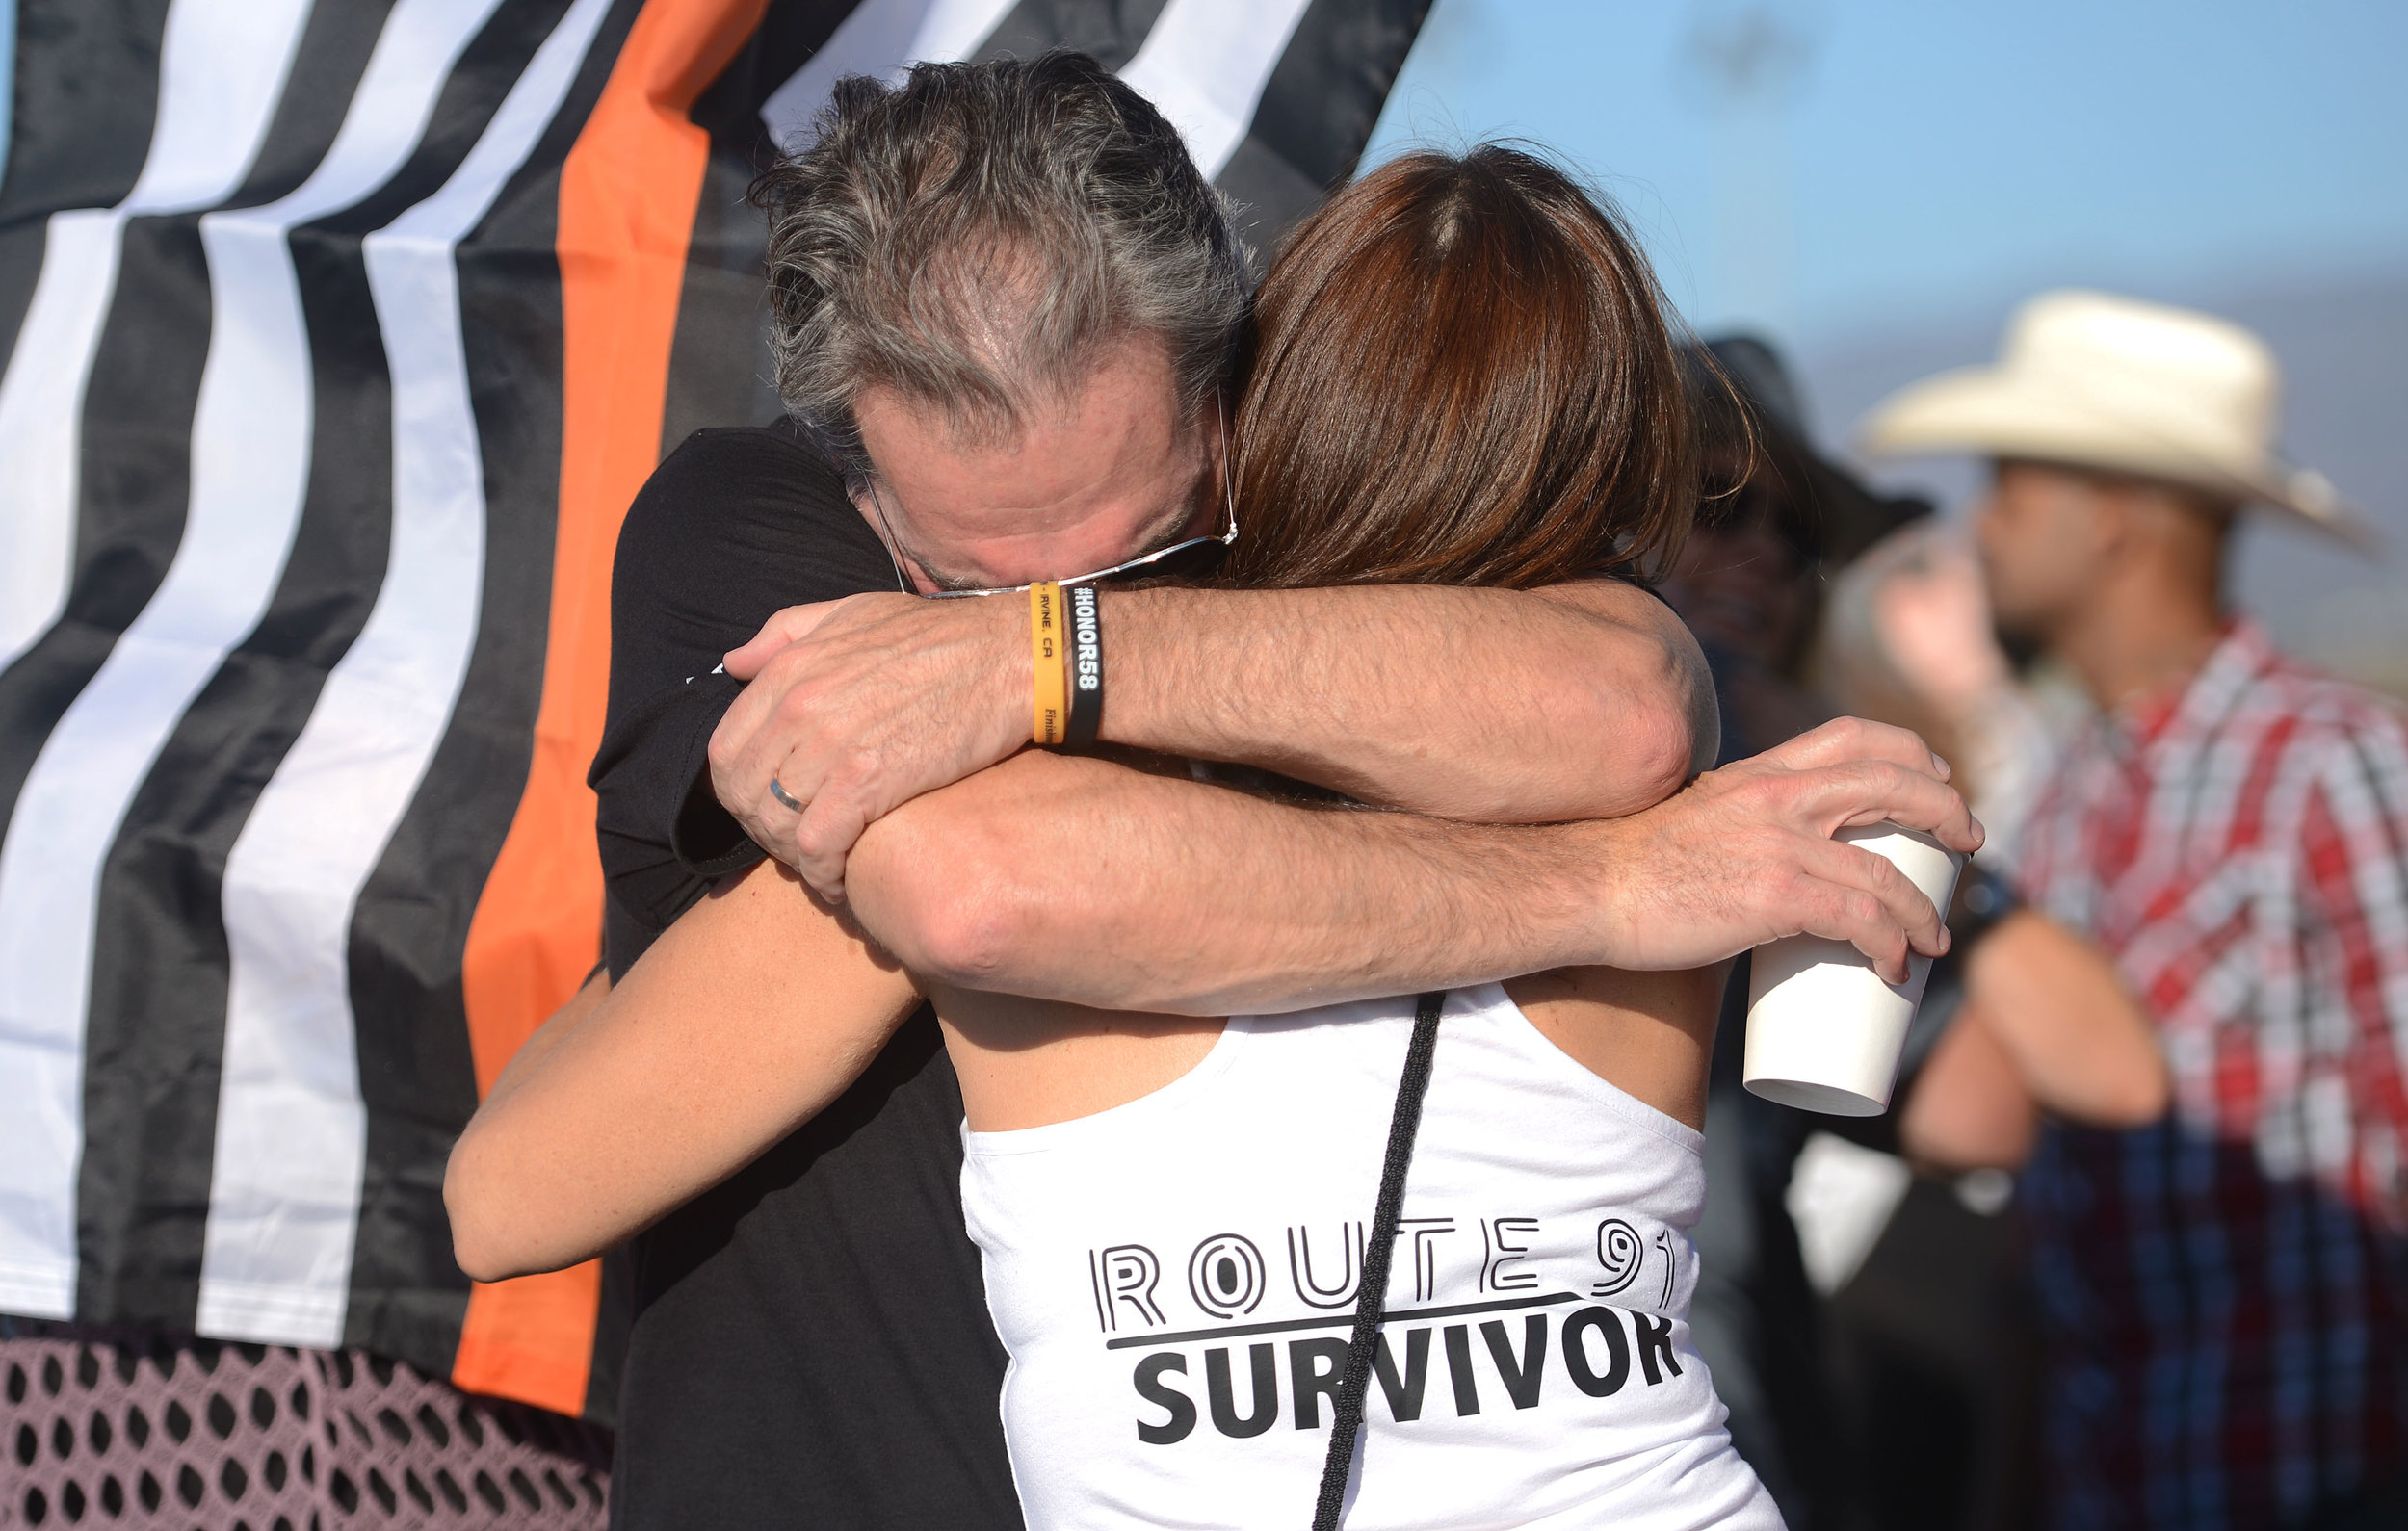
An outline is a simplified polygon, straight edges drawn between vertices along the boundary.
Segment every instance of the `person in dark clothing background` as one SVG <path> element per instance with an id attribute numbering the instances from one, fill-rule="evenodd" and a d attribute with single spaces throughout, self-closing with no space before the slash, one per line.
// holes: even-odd
<path id="1" fill-rule="evenodd" d="M 1961 1208 L 1944 1183 L 1918 1187 L 1866 1272 L 1884 1291 L 1871 1322 L 1848 1290 L 1826 1304 L 1812 1286 L 1787 1199 L 1802 1149 L 1816 1131 L 1894 1155 L 1924 1063 L 1977 992 L 2020 1049 L 2017 1063 L 2057 1112 L 2100 1123 L 2144 1120 L 2162 1108 L 2163 1079 L 2142 1020 L 2100 953 L 2052 922 L 1996 895 L 2005 885 L 1976 869 L 1951 920 L 1957 945 L 1936 962 L 1904 1055 L 1890 1113 L 1866 1120 L 1818 1116 L 1753 1096 L 1741 1085 L 1748 971 L 1742 958 L 1727 987 L 1708 1103 L 1709 1204 L 1696 1231 L 1702 1276 L 1691 1323 L 1731 1414 L 1732 1435 L 1796 1528 L 1983 1526 L 2015 1438 L 2010 1259 L 2000 1230 Z M 1845 711 L 1924 730 L 1978 808 L 1980 785 L 1959 759 L 1976 753 L 1901 675 L 1881 656 L 1835 666 L 1832 640 L 1855 641 L 1857 623 L 1829 621 L 1834 579 L 1862 565 L 1895 573 L 1908 543 L 1931 528 L 1928 501 L 1881 495 L 1814 448 L 1793 385 L 1776 353 L 1759 340 L 1734 336 L 1691 352 L 1710 475 L 1699 525 L 1662 591 L 1698 636 L 1715 679 L 1725 759 L 1766 748 Z M 2064 1010 L 2111 1042 L 2103 1053 L 2074 1055 L 2054 1031 L 2032 1040 L 2034 1008 Z M 1859 685 L 1861 671 L 1883 664 L 1888 687 Z"/>
<path id="2" fill-rule="evenodd" d="M 1709 476 L 1697 524 L 1662 593 L 1698 637 L 1714 678 L 1723 760 L 1741 758 L 1812 728 L 1837 713 L 1806 681 L 1828 570 L 1844 564 L 1895 529 L 1931 512 L 1927 501 L 1882 498 L 1820 457 L 1809 440 L 1793 383 L 1775 351 L 1752 337 L 1729 337 L 1691 349 L 1689 362 Z M 1755 1097 L 1741 1086 L 1747 965 L 1742 958 L 1730 981 L 1716 1041 L 1708 1104 L 1709 1202 L 1697 1230 L 1701 1277 L 1691 1323 L 1728 1408 L 1735 1440 L 1772 1492 L 1793 1531 L 1835 1524 L 1847 1482 L 1826 1381 L 1820 1314 L 1784 1198 L 1799 1148 L 1822 1119 Z"/>

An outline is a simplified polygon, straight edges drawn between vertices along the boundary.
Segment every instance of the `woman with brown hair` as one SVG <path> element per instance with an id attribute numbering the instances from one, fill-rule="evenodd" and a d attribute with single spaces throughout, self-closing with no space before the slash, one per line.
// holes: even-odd
<path id="1" fill-rule="evenodd" d="M 1032 1527 L 1302 1522 L 1318 1479 L 1326 1482 L 1321 1523 L 1374 1527 L 1504 1525 L 1777 1526 L 1777 1512 L 1731 1443 L 1684 1316 L 1697 1272 L 1687 1235 L 1705 1192 L 1698 1129 L 1720 971 L 1653 974 L 1578 968 L 1443 994 L 1231 1019 L 1106 1012 L 924 981 L 854 945 L 854 968 L 777 995 L 788 1025 L 825 1035 L 826 1100 L 869 1059 L 896 1019 L 923 993 L 941 1019 L 966 1107 L 962 1200 L 1010 1367 L 1002 1406 L 1017 1488 Z M 1413 583 L 1538 588 L 1660 569 L 1683 532 L 1696 492 L 1681 375 L 1650 272 L 1615 221 L 1563 173 L 1531 155 L 1497 146 L 1398 159 L 1340 194 L 1295 232 L 1266 281 L 1227 484 L 1242 527 L 1217 579 L 1252 587 Z M 707 932 L 680 923 L 609 999 L 624 1025 L 720 998 Z M 734 892 L 754 907 L 753 942 L 839 917 L 764 871 Z M 666 1208 L 618 1208 L 635 1225 Z"/>
<path id="2" fill-rule="evenodd" d="M 1417 1020 L 1441 1015 L 1438 996 L 1207 1023 L 1035 1014 L 1026 1002 L 934 992 L 969 1103 L 964 1208 L 984 1259 L 990 1308 L 1012 1360 L 1003 1408 L 1018 1487 L 1032 1526 L 1260 1525 L 1299 1518 L 1343 1395 L 1348 1332 L 1368 1266 L 1378 1283 L 1380 1159 Z M 1734 1449 L 1684 1319 L 1696 1270 L 1687 1236 L 1705 1191 L 1698 1130 L 1720 973 L 1636 973 L 1587 968 L 1446 995 L 1405 1186 L 1347 1525 L 1777 1525 L 1771 1502 Z M 1234 480 L 1241 526 L 1221 578 L 1251 587 L 1417 582 L 1532 588 L 1662 565 L 1684 532 L 1696 489 L 1680 374 L 1651 275 L 1623 230 L 1563 172 L 1516 149 L 1486 145 L 1462 158 L 1416 153 L 1374 171 L 1299 227 L 1264 283 L 1257 347 L 1238 413 Z M 1051 1102 L 1062 1076 L 1028 1051 L 1035 1026 L 1122 1054 L 1075 1114 Z"/>
<path id="3" fill-rule="evenodd" d="M 1258 297 L 1256 342 L 1238 413 L 1235 485 L 1246 535 L 1232 546 L 1222 578 L 1254 588 L 1415 583 L 1531 588 L 1619 571 L 1653 574 L 1668 561 L 1688 528 L 1698 480 L 1681 367 L 1666 330 L 1652 272 L 1618 224 L 1560 170 L 1518 149 L 1489 144 L 1459 159 L 1425 152 L 1394 160 L 1337 195 L 1293 233 Z"/>

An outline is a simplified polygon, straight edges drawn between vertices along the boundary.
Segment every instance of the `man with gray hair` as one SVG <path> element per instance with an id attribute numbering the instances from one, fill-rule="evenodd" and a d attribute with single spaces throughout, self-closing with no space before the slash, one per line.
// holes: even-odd
<path id="1" fill-rule="evenodd" d="M 857 487 L 877 472 L 853 428 L 854 404 L 868 387 L 940 406 L 955 430 L 1004 442 L 1022 427 L 1030 407 L 1076 384 L 1103 351 L 1135 335 L 1159 341 L 1167 358 L 1180 421 L 1192 422 L 1225 386 L 1250 302 L 1244 256 L 1225 200 L 1194 169 L 1174 131 L 1114 79 L 1126 101 L 1111 104 L 1102 74 L 1080 98 L 1038 92 L 995 70 L 922 71 L 906 95 L 889 98 L 863 77 L 841 82 L 818 143 L 766 173 L 753 194 L 772 218 L 767 255 L 773 311 L 772 345 L 780 395 L 794 418 L 820 426 L 831 454 Z"/>
<path id="2" fill-rule="evenodd" d="M 1407 813 L 1334 815 L 1070 759 L 1043 795 L 996 765 L 1031 740 L 1029 602 L 911 599 L 1084 570 L 1083 581 L 1165 570 L 1225 541 L 1225 380 L 1246 298 L 1226 213 L 1157 112 L 1087 59 L 1055 54 L 1030 64 L 918 66 L 901 90 L 846 81 L 814 146 L 766 178 L 783 390 L 798 421 L 697 435 L 666 462 L 631 510 L 618 551 L 610 731 L 596 763 L 615 978 L 713 885 L 773 850 L 833 895 L 861 826 L 903 805 L 958 828 L 959 863 L 898 869 L 852 891 L 879 944 L 916 970 L 1028 995 L 1136 1008 L 1296 1008 L 1329 992 L 1406 993 L 1556 965 L 1546 945 L 1576 925 L 1627 963 L 1696 965 L 1800 927 L 1855 940 L 1892 968 L 1945 942 L 1933 910 L 1873 857 L 1831 858 L 1828 829 L 1851 816 L 1954 805 L 1912 736 L 1843 727 L 1603 834 L 1594 826 L 1671 794 L 1713 732 L 1695 647 L 1651 596 L 1606 580 L 1531 593 L 1426 587 L 1259 592 L 1139 589 L 1112 596 L 1111 702 L 1099 737 L 1171 755 L 1254 765 Z M 729 1005 L 665 1037 L 582 1029 L 599 983 L 529 1043 L 462 1141 L 448 1186 L 463 1265 L 483 1278 L 570 1262 L 642 1227 L 613 1515 L 618 1524 L 1010 1525 L 1019 1518 L 996 1413 L 1003 1367 L 958 1202 L 960 1094 L 925 1008 L 831 1102 L 778 1089 L 817 1040 L 743 1025 L 748 991 L 826 979 L 821 953 L 726 952 Z M 695 1100 L 664 1057 L 742 1056 L 758 1092 Z M 1015 843 L 1043 847 L 1034 878 L 981 859 Z"/>

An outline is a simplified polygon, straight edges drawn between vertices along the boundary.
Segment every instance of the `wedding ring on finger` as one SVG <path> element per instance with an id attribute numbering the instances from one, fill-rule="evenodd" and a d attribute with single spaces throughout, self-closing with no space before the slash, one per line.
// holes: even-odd
<path id="1" fill-rule="evenodd" d="M 781 805 L 798 814 L 805 812 L 807 804 L 798 800 L 784 788 L 773 775 L 769 784 L 770 794 Z"/>

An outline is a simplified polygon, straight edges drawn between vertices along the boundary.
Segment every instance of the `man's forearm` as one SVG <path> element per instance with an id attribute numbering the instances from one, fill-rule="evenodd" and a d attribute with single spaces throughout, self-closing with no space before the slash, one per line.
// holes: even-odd
<path id="1" fill-rule="evenodd" d="M 1533 593 L 1421 585 L 1263 592 L 1156 590 L 1108 596 L 1106 739 L 1189 758 L 1246 763 L 1332 788 L 1365 801 L 1475 822 L 1531 823 L 1615 817 L 1659 802 L 1713 759 L 1715 727 L 1711 686 L 1694 642 L 1662 604 L 1628 584 L 1603 581 Z"/>
<path id="2" fill-rule="evenodd" d="M 1174 756 L 1253 766 L 1337 791 L 1365 803 L 1470 822 L 1544 823 L 1622 817 L 1664 800 L 1714 757 L 1713 688 L 1695 643 L 1662 604 L 1623 583 L 1593 581 L 1528 592 L 1415 585 L 1265 592 L 1171 590 L 1124 591 L 1104 598 L 1104 740 Z M 1031 673 L 1026 604 L 1013 600 L 945 603 L 879 594 L 782 612 L 727 662 L 749 682 L 710 740 L 712 791 L 746 834 L 832 899 L 844 896 L 847 860 L 865 827 L 907 803 L 1006 760 L 1029 739 Z"/>
<path id="3" fill-rule="evenodd" d="M 1886 860 L 1830 838 L 1842 826 L 1892 820 L 1971 853 L 1981 834 L 1915 735 L 1847 719 L 1699 778 L 1667 802 L 1623 819 L 1537 826 L 1478 826 L 1384 811 L 1307 808 L 1093 760 L 1032 751 L 903 806 L 861 838 L 853 912 L 872 938 L 914 972 L 946 984 L 1106 1007 L 1197 1014 L 1288 1010 L 1344 999 L 1449 987 L 1564 967 L 1690 970 L 1799 931 L 1854 944 L 1894 982 L 1904 981 L 1910 952 L 1941 953 L 1948 935 L 1930 902 Z"/>
<path id="4" fill-rule="evenodd" d="M 1287 1011 L 1344 999 L 1457 986 L 1599 959 L 1595 906 L 1579 885 L 1596 864 L 1593 824 L 1535 828 L 1467 825 L 1387 812 L 1303 809 L 1184 780 L 1148 777 L 1093 760 L 1029 754 L 906 806 L 871 828 L 853 855 L 851 893 L 853 916 L 912 971 L 956 985 L 1106 1007 L 1196 1014 Z"/>

